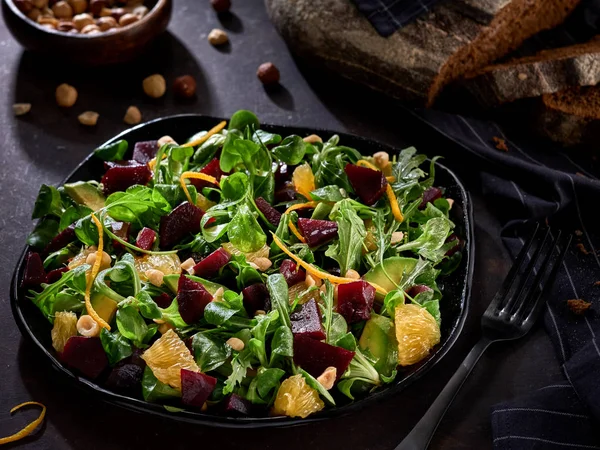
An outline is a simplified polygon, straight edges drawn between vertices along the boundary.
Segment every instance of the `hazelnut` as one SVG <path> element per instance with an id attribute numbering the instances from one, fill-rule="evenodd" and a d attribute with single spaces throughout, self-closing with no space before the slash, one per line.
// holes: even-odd
<path id="1" fill-rule="evenodd" d="M 177 142 L 170 136 L 167 135 L 162 137 L 157 141 L 159 148 L 163 145 L 170 143 L 177 145 Z M 191 259 L 193 258 L 188 258 Z"/>
<path id="2" fill-rule="evenodd" d="M 213 29 L 208 35 L 208 40 L 211 45 L 216 46 L 223 45 L 229 42 L 229 40 L 228 36 L 226 32 L 220 29 Z"/>
<path id="3" fill-rule="evenodd" d="M 114 11 L 110 8 L 102 8 L 99 14 L 100 17 L 107 17 L 112 16 L 113 12 Z"/>
<path id="4" fill-rule="evenodd" d="M 46 8 L 41 9 L 41 17 L 49 17 L 53 18 L 54 17 L 54 13 L 53 12 L 50 8 L 46 7 Z"/>
<path id="5" fill-rule="evenodd" d="M 80 31 L 83 34 L 93 34 L 98 33 L 100 32 L 100 28 L 97 25 L 93 24 L 89 24 L 82 28 Z"/>
<path id="6" fill-rule="evenodd" d="M 52 10 L 56 18 L 63 19 L 71 19 L 73 16 L 73 8 L 65 1 L 60 1 L 52 6 Z"/>
<path id="7" fill-rule="evenodd" d="M 26 114 L 31 110 L 31 106 L 33 106 L 29 103 L 15 103 L 17 104 L 13 104 L 13 112 L 15 116 L 20 116 Z"/>
<path id="8" fill-rule="evenodd" d="M 211 0 L 211 4 L 214 10 L 218 13 L 223 13 L 229 11 L 231 7 L 231 1 L 229 0 Z"/>
<path id="9" fill-rule="evenodd" d="M 102 258 L 100 266 L 101 269 L 105 269 L 110 267 L 111 265 L 111 258 L 109 254 L 103 250 L 102 254 Z M 87 256 L 86 259 L 85 263 L 93 266 L 95 264 L 96 260 L 96 251 L 94 251 Z"/>
<path id="10" fill-rule="evenodd" d="M 107 7 L 108 5 L 106 0 L 90 0 L 89 7 L 89 11 L 95 16 L 99 16 L 102 9 Z"/>
<path id="11" fill-rule="evenodd" d="M 345 277 L 347 278 L 359 280 L 360 278 L 360 274 L 356 271 L 352 269 L 350 269 L 346 272 Z"/>
<path id="12" fill-rule="evenodd" d="M 106 31 L 110 29 L 115 28 L 118 26 L 117 22 L 113 17 L 107 16 L 109 17 L 100 17 L 100 18 L 96 20 L 96 25 L 99 27 L 100 31 Z"/>
<path id="13" fill-rule="evenodd" d="M 40 25 L 48 27 L 52 27 L 52 29 L 56 29 L 59 25 L 59 21 L 55 18 L 49 17 L 40 16 L 37 21 Z"/>
<path id="14" fill-rule="evenodd" d="M 240 339 L 235 337 L 230 337 L 226 342 L 226 344 L 230 346 L 232 349 L 239 352 L 243 350 L 245 346 L 244 342 Z"/>
<path id="15" fill-rule="evenodd" d="M 112 8 L 111 13 L 110 15 L 118 22 L 122 16 L 124 16 L 127 12 L 125 9 L 121 8 Z"/>
<path id="16" fill-rule="evenodd" d="M 154 286 L 159 287 L 163 284 L 164 273 L 159 270 L 154 269 L 150 269 L 145 272 L 145 274 L 149 282 L 154 285 Z"/>
<path id="17" fill-rule="evenodd" d="M 381 169 L 385 168 L 388 165 L 389 161 L 389 155 L 386 151 L 382 151 L 375 153 L 373 156 L 374 162 L 377 167 Z"/>
<path id="18" fill-rule="evenodd" d="M 39 17 L 41 17 L 41 10 L 36 8 L 35 8 L 31 10 L 27 15 L 28 18 L 36 22 L 38 21 Z"/>
<path id="19" fill-rule="evenodd" d="M 395 244 L 399 243 L 403 240 L 404 234 L 404 233 L 400 231 L 397 231 L 392 233 L 390 242 L 391 244 Z"/>
<path id="20" fill-rule="evenodd" d="M 454 199 L 450 198 L 448 198 L 446 199 L 449 205 L 449 209 L 452 209 L 454 203 Z"/>
<path id="21" fill-rule="evenodd" d="M 155 74 L 148 77 L 143 80 L 143 89 L 146 94 L 150 97 L 155 98 L 160 98 L 165 94 L 166 90 L 166 82 L 163 76 L 159 74 Z"/>
<path id="22" fill-rule="evenodd" d="M 222 301 L 224 295 L 224 291 L 225 292 L 223 287 L 219 287 L 215 292 L 213 296 L 213 300 L 211 301 L 218 302 Z"/>
<path id="23" fill-rule="evenodd" d="M 266 312 L 263 310 L 256 310 L 254 314 L 256 316 L 262 315 L 266 315 Z"/>
<path id="24" fill-rule="evenodd" d="M 87 315 L 82 315 L 78 320 L 76 325 L 78 333 L 83 336 L 88 337 L 94 337 L 98 336 L 100 332 L 100 328 L 98 324 L 91 316 Z"/>
<path id="25" fill-rule="evenodd" d="M 337 377 L 337 368 L 332 366 L 326 368 L 324 372 L 316 379 L 326 390 L 330 390 L 333 386 Z"/>
<path id="26" fill-rule="evenodd" d="M 95 126 L 97 123 L 99 116 L 100 115 L 96 112 L 90 111 L 86 111 L 78 116 L 78 119 L 81 124 L 87 126 Z"/>
<path id="27" fill-rule="evenodd" d="M 80 31 L 82 31 L 86 26 L 90 25 L 94 25 L 94 20 L 93 18 L 90 14 L 86 13 L 82 13 L 84 14 L 79 14 L 74 17 L 73 19 L 73 23 L 76 29 Z"/>
<path id="28" fill-rule="evenodd" d="M 193 268 L 196 264 L 195 260 L 194 259 L 190 257 L 182 263 L 181 262 L 180 268 L 191 274 L 192 272 L 193 274 Z"/>
<path id="29" fill-rule="evenodd" d="M 74 14 L 80 14 L 86 12 L 88 7 L 88 3 L 87 0 L 67 0 L 68 2 L 71 6 Z"/>
<path id="30" fill-rule="evenodd" d="M 280 78 L 280 73 L 276 66 L 272 62 L 268 62 L 260 65 L 257 72 L 257 75 L 260 81 L 265 85 L 275 84 L 279 82 Z"/>
<path id="31" fill-rule="evenodd" d="M 32 0 L 32 3 L 35 8 L 42 9 L 48 6 L 48 0 Z"/>
<path id="32" fill-rule="evenodd" d="M 147 15 L 148 11 L 149 11 L 147 7 L 142 5 L 141 5 L 134 8 L 133 7 L 132 14 L 136 16 L 140 19 Z"/>
<path id="33" fill-rule="evenodd" d="M 139 21 L 139 17 L 133 14 L 127 13 L 120 17 L 119 21 L 119 25 L 123 27 L 134 23 L 138 21 Z"/>
<path id="34" fill-rule="evenodd" d="M 125 115 L 124 118 L 124 122 L 127 124 L 131 125 L 135 125 L 140 123 L 142 119 L 142 115 L 139 109 L 135 106 L 130 106 L 127 110 Z"/>
<path id="35" fill-rule="evenodd" d="M 73 23 L 69 21 L 61 21 L 58 26 L 57 29 L 58 31 L 67 32 L 71 31 L 71 30 L 75 29 L 75 27 Z"/>
<path id="36" fill-rule="evenodd" d="M 34 3 L 30 0 L 13 0 L 16 7 L 22 12 L 26 14 L 28 14 L 34 7 Z"/>
<path id="37" fill-rule="evenodd" d="M 196 81 L 192 76 L 188 75 L 184 75 L 179 77 L 175 79 L 173 86 L 174 93 L 177 97 L 184 98 L 190 98 L 194 96 L 196 91 Z"/>
<path id="38" fill-rule="evenodd" d="M 309 144 L 322 143 L 323 141 L 321 137 L 317 135 L 313 134 L 303 138 L 303 141 L 309 143 Z"/>

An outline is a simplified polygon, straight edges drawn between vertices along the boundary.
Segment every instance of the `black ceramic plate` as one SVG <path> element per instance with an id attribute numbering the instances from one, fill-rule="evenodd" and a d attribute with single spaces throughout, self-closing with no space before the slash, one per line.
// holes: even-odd
<path id="1" fill-rule="evenodd" d="M 23 335 L 31 339 L 41 350 L 57 370 L 73 381 L 75 385 L 97 394 L 98 399 L 136 411 L 167 417 L 179 421 L 225 427 L 271 427 L 296 425 L 325 419 L 350 413 L 400 391 L 433 367 L 448 351 L 456 340 L 463 326 L 469 300 L 474 252 L 471 208 L 468 195 L 460 181 L 449 169 L 438 163 L 436 167 L 436 185 L 446 188 L 447 196 L 455 200 L 451 213 L 457 232 L 465 241 L 461 266 L 449 277 L 439 281 L 444 295 L 441 304 L 442 323 L 441 342 L 427 359 L 416 365 L 401 370 L 395 382 L 382 388 L 363 399 L 315 414 L 306 419 L 296 419 L 284 417 L 230 418 L 195 412 L 169 412 L 162 405 L 147 403 L 142 400 L 117 394 L 77 375 L 60 363 L 51 344 L 50 325 L 31 301 L 27 300 L 18 288 L 24 267 L 25 249 L 15 270 L 11 288 L 11 305 L 14 317 Z M 156 139 L 168 134 L 181 143 L 200 130 L 209 129 L 222 119 L 197 115 L 181 115 L 156 120 L 133 128 L 111 139 L 108 143 L 124 138 L 131 144 L 140 141 Z M 314 133 L 326 138 L 339 133 L 343 145 L 354 147 L 364 154 L 372 154 L 378 151 L 386 151 L 391 154 L 396 153 L 397 149 L 360 137 L 330 131 L 280 126 L 263 125 L 263 129 L 283 135 L 297 134 L 303 137 Z M 103 162 L 96 158 L 87 157 L 64 182 L 93 179 L 99 180 L 103 172 Z M 426 153 L 431 150 L 422 148 L 418 150 Z"/>

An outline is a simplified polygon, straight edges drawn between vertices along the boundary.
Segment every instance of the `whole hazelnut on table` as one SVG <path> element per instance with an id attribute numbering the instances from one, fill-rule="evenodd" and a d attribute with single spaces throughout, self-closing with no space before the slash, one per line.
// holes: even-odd
<path id="1" fill-rule="evenodd" d="M 174 92 L 177 97 L 184 98 L 190 98 L 194 96 L 196 92 L 196 87 L 197 87 L 195 79 L 189 75 L 185 75 L 179 77 L 175 79 L 173 87 Z"/>
<path id="2" fill-rule="evenodd" d="M 210 44 L 215 46 L 222 45 L 223 45 L 229 42 L 228 36 L 226 32 L 220 29 L 213 29 L 208 35 L 208 40 Z"/>
<path id="3" fill-rule="evenodd" d="M 127 110 L 125 115 L 124 118 L 124 122 L 127 124 L 131 125 L 135 125 L 140 123 L 142 119 L 142 115 L 139 109 L 135 106 L 130 106 Z"/>
<path id="4" fill-rule="evenodd" d="M 52 6 L 52 10 L 56 18 L 63 19 L 71 19 L 73 16 L 73 8 L 65 1 L 60 1 Z"/>
<path id="5" fill-rule="evenodd" d="M 87 126 L 95 126 L 97 123 L 99 116 L 100 115 L 96 112 L 92 111 L 86 111 L 78 116 L 78 119 L 81 124 Z"/>
<path id="6" fill-rule="evenodd" d="M 143 89 L 146 94 L 150 97 L 155 98 L 160 98 L 165 94 L 166 90 L 166 82 L 163 76 L 159 74 L 155 74 L 148 77 L 143 80 Z"/>
<path id="7" fill-rule="evenodd" d="M 34 7 L 33 1 L 29 0 L 13 0 L 16 7 L 22 12 L 26 14 L 30 12 Z"/>
<path id="8" fill-rule="evenodd" d="M 48 0 L 32 0 L 33 5 L 35 8 L 42 9 L 48 6 Z"/>
<path id="9" fill-rule="evenodd" d="M 128 25 L 132 24 L 138 21 L 139 21 L 139 17 L 135 15 L 130 13 L 127 13 L 120 17 L 119 21 L 118 21 L 120 26 L 124 27 Z"/>
<path id="10" fill-rule="evenodd" d="M 93 18 L 90 14 L 86 13 L 76 15 L 73 19 L 73 23 L 76 28 L 80 31 L 84 28 L 89 25 L 93 25 L 95 23 Z"/>
<path id="11" fill-rule="evenodd" d="M 75 103 L 77 99 L 78 95 L 77 91 L 74 87 L 64 83 L 57 87 L 55 95 L 56 95 L 56 100 L 58 105 L 62 107 L 72 107 Z"/>
<path id="12" fill-rule="evenodd" d="M 279 82 L 280 78 L 280 73 L 277 67 L 271 62 L 267 62 L 260 65 L 257 72 L 257 75 L 260 81 L 265 85 L 275 84 Z"/>
<path id="13" fill-rule="evenodd" d="M 54 17 L 54 13 L 53 12 L 49 7 L 44 7 L 46 8 L 41 9 L 41 17 Z"/>
<path id="14" fill-rule="evenodd" d="M 229 11 L 231 7 L 231 1 L 229 0 L 211 0 L 211 4 L 214 10 L 218 13 L 223 13 Z"/>
<path id="15" fill-rule="evenodd" d="M 87 0 L 67 0 L 68 2 L 71 6 L 75 15 L 80 14 L 86 12 L 88 7 L 88 3 Z"/>

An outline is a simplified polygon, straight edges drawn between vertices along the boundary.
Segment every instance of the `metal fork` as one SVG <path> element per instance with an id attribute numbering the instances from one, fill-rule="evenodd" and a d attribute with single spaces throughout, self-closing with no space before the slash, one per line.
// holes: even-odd
<path id="1" fill-rule="evenodd" d="M 571 241 L 572 235 L 561 236 L 560 231 L 555 239 L 550 229 L 541 228 L 538 223 L 532 236 L 524 245 L 509 273 L 482 317 L 482 338 L 472 349 L 426 413 L 395 450 L 419 450 L 426 449 L 441 420 L 460 389 L 485 350 L 494 342 L 519 339 L 528 333 L 540 314 L 545 303 L 544 296 L 555 280 L 557 272 Z"/>

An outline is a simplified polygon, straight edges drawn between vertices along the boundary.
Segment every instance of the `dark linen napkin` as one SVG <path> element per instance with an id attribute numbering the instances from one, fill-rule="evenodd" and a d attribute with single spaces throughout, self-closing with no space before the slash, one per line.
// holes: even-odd
<path id="1" fill-rule="evenodd" d="M 597 312 L 600 293 L 600 242 L 600 182 L 590 163 L 591 159 L 580 153 L 554 148 L 543 140 L 510 140 L 497 124 L 434 111 L 409 111 L 411 113 L 464 150 L 464 163 L 480 173 L 482 191 L 493 217 L 502 227 L 501 238 L 512 256 L 516 257 L 534 222 L 546 222 L 552 227 L 574 233 L 574 239 L 548 298 L 548 305 L 544 317 L 544 323 L 554 345 L 565 376 L 564 383 L 542 389 L 527 396 L 494 406 L 491 414 L 494 448 L 518 450 L 540 448 L 600 449 L 600 317 Z M 568 299 L 584 299 L 593 304 L 583 315 L 576 315 L 567 305 Z M 507 149 L 500 150 L 499 138 Z"/>

